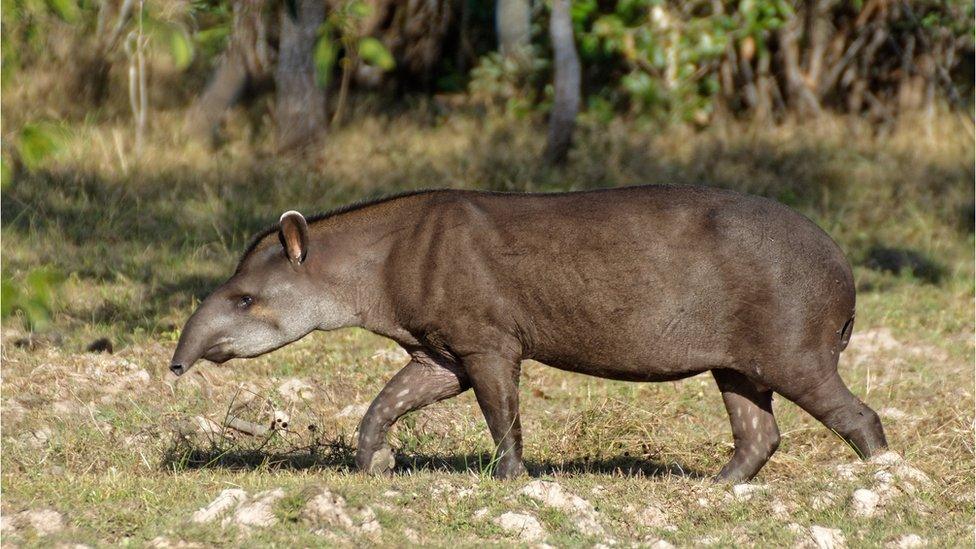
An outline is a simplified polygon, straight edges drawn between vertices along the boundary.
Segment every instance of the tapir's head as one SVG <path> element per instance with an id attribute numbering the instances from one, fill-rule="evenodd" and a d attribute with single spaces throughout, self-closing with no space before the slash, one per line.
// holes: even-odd
<path id="1" fill-rule="evenodd" d="M 181 376 L 200 358 L 221 364 L 232 358 L 259 356 L 299 339 L 317 328 L 331 329 L 343 325 L 345 312 L 328 288 L 316 287 L 309 263 L 309 232 L 305 217 L 291 210 L 280 217 L 276 243 L 271 232 L 245 255 L 236 273 L 203 301 L 185 325 L 170 365 L 171 372 Z"/>

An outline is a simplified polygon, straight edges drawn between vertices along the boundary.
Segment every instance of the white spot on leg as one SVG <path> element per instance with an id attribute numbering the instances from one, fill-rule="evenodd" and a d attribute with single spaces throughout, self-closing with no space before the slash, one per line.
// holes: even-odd
<path id="1" fill-rule="evenodd" d="M 403 390 L 399 392 L 396 396 L 399 398 L 405 396 L 410 393 L 410 389 L 403 389 Z"/>
<path id="2" fill-rule="evenodd" d="M 404 401 L 400 400 L 402 401 L 398 401 L 396 405 L 397 408 L 402 408 L 404 403 Z"/>
<path id="3" fill-rule="evenodd" d="M 758 419 L 757 417 L 753 417 L 751 423 L 753 429 L 757 429 L 758 427 Z"/>

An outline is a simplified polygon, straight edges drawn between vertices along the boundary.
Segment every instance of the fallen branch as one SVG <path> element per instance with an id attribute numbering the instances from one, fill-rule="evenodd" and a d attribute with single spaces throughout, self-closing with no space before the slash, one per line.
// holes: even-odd
<path id="1" fill-rule="evenodd" d="M 256 436 L 258 437 L 265 436 L 271 431 L 267 427 L 251 422 L 242 419 L 235 416 L 229 416 L 227 419 L 226 425 L 235 430 L 251 436 Z"/>

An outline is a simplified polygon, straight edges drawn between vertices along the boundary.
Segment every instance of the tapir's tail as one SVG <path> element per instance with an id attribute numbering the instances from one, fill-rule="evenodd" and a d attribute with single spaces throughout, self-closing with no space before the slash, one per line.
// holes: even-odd
<path id="1" fill-rule="evenodd" d="M 838 350 L 838 352 L 842 352 L 846 349 L 848 345 L 853 331 L 853 327 L 855 318 L 853 314 L 846 322 L 843 327 L 841 331 L 840 340 Z"/>

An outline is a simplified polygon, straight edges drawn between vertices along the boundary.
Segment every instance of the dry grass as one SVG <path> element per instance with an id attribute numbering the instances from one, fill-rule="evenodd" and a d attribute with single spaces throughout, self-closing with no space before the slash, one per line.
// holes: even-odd
<path id="1" fill-rule="evenodd" d="M 217 152 L 178 139 L 179 111 L 156 112 L 148 155 L 137 161 L 124 154 L 130 128 L 109 118 L 70 125 L 63 154 L 36 173 L 26 173 L 3 191 L 3 269 L 17 280 L 30 269 L 47 264 L 68 275 L 51 328 L 30 348 L 15 344 L 24 334 L 17 318 L 3 324 L 2 505 L 5 543 L 28 545 L 146 543 L 157 538 L 206 544 L 363 544 L 520 542 L 493 521 L 507 510 L 535 515 L 555 545 L 652 543 L 660 537 L 678 545 L 777 545 L 805 542 L 810 525 L 841 529 L 850 546 L 881 546 L 911 532 L 934 546 L 970 545 L 973 539 L 973 330 L 972 140 L 955 119 L 939 119 L 928 136 L 908 126 L 881 138 L 852 122 L 828 119 L 817 125 L 762 128 L 734 125 L 704 131 L 645 128 L 621 121 L 602 126 L 587 122 L 566 170 L 540 168 L 541 135 L 528 122 L 420 107 L 393 118 L 365 114 L 305 158 L 275 158 L 265 136 L 236 121 L 229 130 L 236 140 Z M 515 190 L 575 189 L 649 182 L 707 183 L 778 197 L 812 217 L 838 239 L 855 264 L 860 293 L 856 336 L 841 362 L 842 373 L 855 392 L 883 414 L 891 446 L 932 480 L 905 481 L 876 516 L 855 517 L 850 500 L 856 488 L 876 488 L 879 464 L 855 468 L 855 455 L 815 421 L 784 400 L 775 402 L 784 444 L 757 479 L 766 491 L 747 500 L 700 477 L 717 472 L 732 449 L 721 398 L 708 375 L 662 385 L 609 382 L 526 364 L 522 388 L 526 459 L 533 474 L 553 479 L 594 505 L 604 535 L 580 533 L 578 517 L 518 494 L 527 481 L 498 482 L 486 477 L 490 442 L 472 395 L 466 394 L 404 419 L 391 437 L 399 451 L 397 475 L 370 479 L 351 470 L 352 445 L 361 411 L 402 361 L 389 342 L 359 330 L 317 335 L 261 359 L 203 366 L 176 383 L 165 372 L 178 328 L 198 298 L 226 276 L 249 236 L 285 209 L 323 210 L 352 200 L 407 189 L 442 186 Z M 190 516 L 229 486 L 255 492 L 282 487 L 286 496 L 275 503 L 276 526 L 249 530 L 191 522 Z M 355 523 L 367 507 L 377 515 L 382 530 L 371 533 L 352 527 L 322 528 L 300 517 L 305 503 L 318 485 L 344 497 Z M 912 250 L 937 263 L 945 274 L 937 284 L 865 268 L 867 251 L 878 245 Z M 275 411 L 288 413 L 290 426 L 266 439 L 200 429 L 198 417 L 221 424 L 230 408 L 251 421 L 269 425 Z M 41 538 L 23 512 L 51 508 L 63 516 L 64 526 Z M 102 335 L 116 343 L 115 355 L 84 353 L 84 345 Z M 281 386 L 292 379 L 309 385 L 296 399 Z"/>

